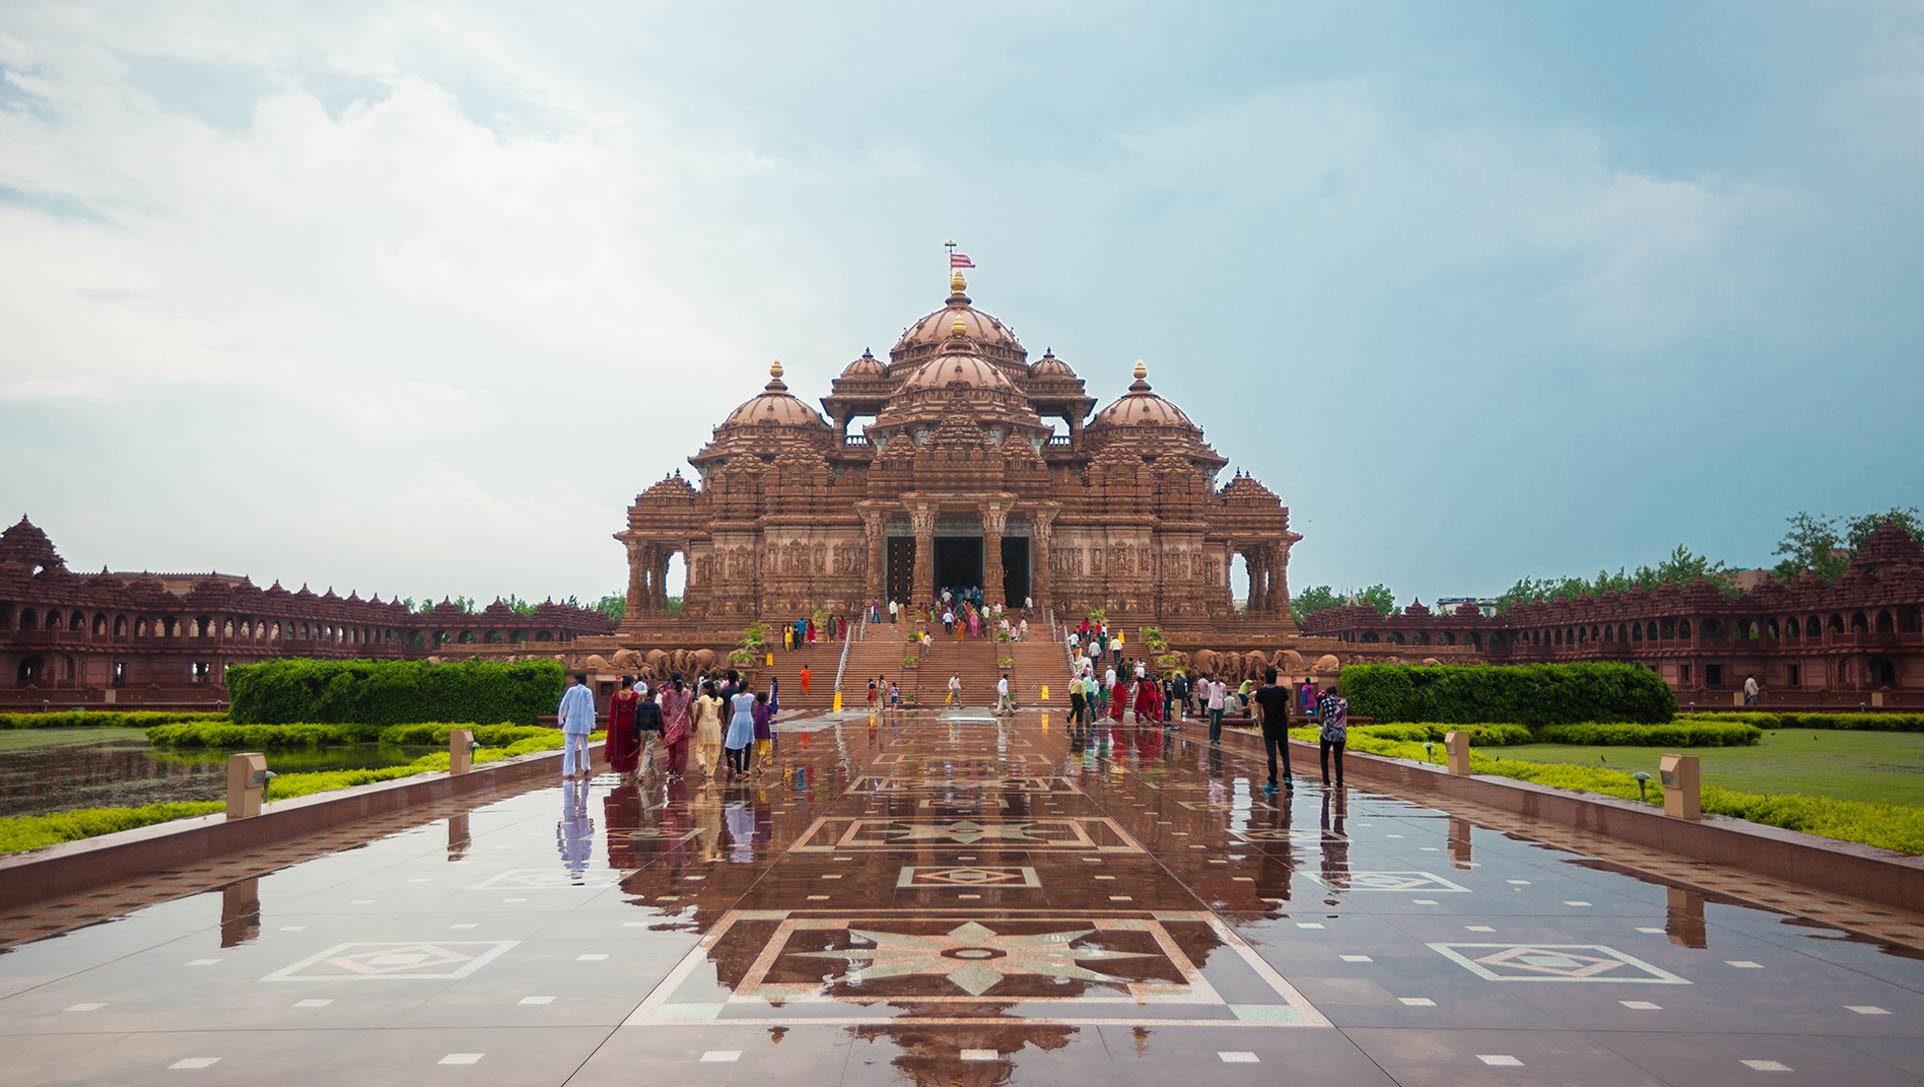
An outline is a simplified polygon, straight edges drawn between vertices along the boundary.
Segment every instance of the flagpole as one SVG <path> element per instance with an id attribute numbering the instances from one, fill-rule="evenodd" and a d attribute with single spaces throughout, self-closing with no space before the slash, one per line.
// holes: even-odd
<path id="1" fill-rule="evenodd" d="M 953 275 L 953 261 L 954 251 L 957 243 L 952 239 L 944 243 L 946 248 L 949 260 L 949 267 L 945 269 L 945 274 Z"/>

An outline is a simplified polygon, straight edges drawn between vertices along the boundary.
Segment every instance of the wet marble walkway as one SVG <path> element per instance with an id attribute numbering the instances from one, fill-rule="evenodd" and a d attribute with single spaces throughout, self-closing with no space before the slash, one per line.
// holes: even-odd
<path id="1" fill-rule="evenodd" d="M 1300 774 L 1294 794 L 1269 800 L 1252 745 L 1210 749 L 1195 730 L 1077 734 L 1032 713 L 1018 718 L 835 722 L 782 736 L 778 761 L 750 785 L 550 786 L 481 805 L 418 811 L 0 921 L 0 1084 L 262 1084 L 998 1083 L 1657 1084 L 1915 1084 L 1924 1079 L 1924 959 L 1907 945 L 1819 922 L 1823 910 L 1775 909 L 1666 882 L 1667 860 L 1594 855 L 1359 789 L 1332 792 Z M 1883 933 L 1912 931 L 1924 919 L 1886 916 Z"/>

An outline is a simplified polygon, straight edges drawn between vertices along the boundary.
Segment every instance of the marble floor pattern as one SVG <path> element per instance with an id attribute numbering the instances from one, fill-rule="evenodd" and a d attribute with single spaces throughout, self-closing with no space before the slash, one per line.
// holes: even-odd
<path id="1" fill-rule="evenodd" d="M 749 785 L 696 780 L 624 789 L 613 778 L 417 809 L 187 871 L 162 874 L 0 919 L 0 1084 L 561 1084 L 696 1083 L 993 1084 L 1022 1082 L 1440 1084 L 1907 1084 L 1924 1083 L 1924 917 L 1683 861 L 1488 811 L 1440 811 L 1355 787 L 1337 793 L 1301 777 L 1292 795 L 1265 797 L 1258 749 L 1239 736 L 1211 749 L 1196 728 L 1079 732 L 1034 711 L 1015 718 L 813 722 L 780 738 L 778 759 Z"/>

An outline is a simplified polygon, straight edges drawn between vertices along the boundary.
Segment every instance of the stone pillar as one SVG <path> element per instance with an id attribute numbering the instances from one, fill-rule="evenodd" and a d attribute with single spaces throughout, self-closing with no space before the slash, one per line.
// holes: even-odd
<path id="1" fill-rule="evenodd" d="M 937 511 L 926 505 L 918 505 L 911 510 L 911 519 L 916 546 L 912 582 L 913 604 L 919 607 L 925 606 L 934 596 L 933 563 L 933 536 Z"/>
<path id="2" fill-rule="evenodd" d="M 866 584 L 869 598 L 873 600 L 883 600 L 886 593 L 885 570 L 885 516 L 879 512 L 868 512 L 864 516 L 864 528 L 867 556 Z"/>
<path id="3" fill-rule="evenodd" d="M 1664 791 L 1665 814 L 1673 818 L 1695 821 L 1701 819 L 1699 758 L 1693 755 L 1666 754 L 1660 758 L 1660 778 Z"/>
<path id="4" fill-rule="evenodd" d="M 1049 608 L 1052 603 L 1050 593 L 1050 579 L 1052 571 L 1052 526 L 1056 511 L 1037 511 L 1032 520 L 1031 593 L 1038 608 Z"/>
<path id="5" fill-rule="evenodd" d="M 226 818 L 230 820 L 255 817 L 260 814 L 267 777 L 265 756 L 258 753 L 236 753 L 229 756 L 227 763 L 227 785 Z"/>
<path id="6" fill-rule="evenodd" d="M 630 539 L 627 544 L 629 567 L 629 576 L 627 594 L 630 615 L 638 614 L 642 610 L 641 604 L 644 594 L 643 567 L 640 542 Z"/>
<path id="7" fill-rule="evenodd" d="M 1278 608 L 1283 618 L 1294 628 L 1292 607 L 1287 574 L 1287 564 L 1289 560 L 1289 553 L 1295 540 L 1287 536 L 1278 547 L 1276 572 Z"/>
<path id="8" fill-rule="evenodd" d="M 981 511 L 984 534 L 984 606 L 990 610 L 1007 604 L 1004 591 L 1004 570 L 1002 560 L 1002 544 L 1008 513 L 999 503 L 988 503 Z"/>

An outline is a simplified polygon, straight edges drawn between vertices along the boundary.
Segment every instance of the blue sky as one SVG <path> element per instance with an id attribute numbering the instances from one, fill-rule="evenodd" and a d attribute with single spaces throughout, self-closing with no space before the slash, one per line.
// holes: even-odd
<path id="1" fill-rule="evenodd" d="M 1915 3 L 1715 4 L 1032 5 L 560 5 L 35 5 L 0 8 L 0 454 L 10 468 L 0 498 L 35 516 L 77 566 L 223 569 L 371 594 L 599 595 L 626 580 L 615 532 L 634 493 L 679 465 L 780 356 L 794 390 L 813 399 L 864 346 L 880 352 L 945 293 L 942 241 L 953 236 L 978 262 L 971 293 L 1039 353 L 1052 346 L 1105 402 L 1125 390 L 1136 358 L 1222 452 L 1284 496 L 1299 532 L 1291 584 L 1389 582 L 1401 597 L 1498 592 L 1516 579 L 1651 562 L 1680 542 L 1741 565 L 1766 564 L 1787 513 L 1924 505 L 1919 252 L 1924 252 L 1924 14 Z"/>

